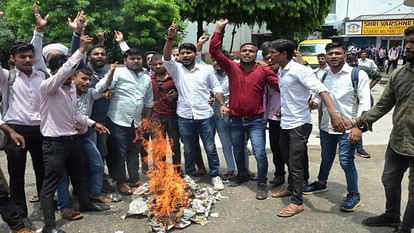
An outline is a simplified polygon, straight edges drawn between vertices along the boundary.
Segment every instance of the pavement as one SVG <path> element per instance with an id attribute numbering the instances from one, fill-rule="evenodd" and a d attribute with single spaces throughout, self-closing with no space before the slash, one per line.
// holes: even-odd
<path id="1" fill-rule="evenodd" d="M 282 233 L 307 232 L 312 233 L 341 232 L 348 233 L 352 232 L 363 233 L 367 232 L 376 233 L 392 232 L 393 229 L 384 227 L 376 228 L 365 227 L 361 223 L 364 218 L 384 213 L 385 200 L 381 177 L 384 160 L 384 155 L 391 127 L 391 111 L 374 125 L 374 131 L 364 134 L 364 142 L 366 149 L 371 155 L 371 159 L 364 159 L 357 156 L 356 163 L 359 173 L 359 185 L 362 204 L 354 213 L 344 213 L 339 210 L 340 203 L 346 194 L 346 184 L 344 174 L 337 159 L 332 168 L 328 185 L 329 191 L 324 193 L 304 196 L 305 211 L 291 218 L 280 218 L 275 215 L 278 211 L 289 203 L 289 198 L 275 199 L 270 197 L 265 200 L 259 201 L 255 199 L 256 186 L 254 182 L 249 182 L 245 185 L 233 188 L 227 187 L 221 192 L 224 198 L 214 206 L 212 212 L 219 212 L 219 218 L 210 217 L 208 225 L 203 226 L 194 224 L 183 230 L 176 232 L 189 233 L 248 233 L 252 232 L 269 233 L 275 232 Z M 148 232 L 148 220 L 144 217 L 120 219 L 126 213 L 129 203 L 135 196 L 123 197 L 123 202 L 111 204 L 111 210 L 100 213 L 83 213 L 85 218 L 79 221 L 71 222 L 61 219 L 57 212 L 57 225 L 66 232 L 97 233 L 141 233 Z M 309 141 L 309 149 L 311 181 L 315 180 L 319 169 L 320 159 L 320 152 L 317 124 L 315 123 L 313 131 Z M 35 194 L 35 181 L 31 162 L 27 162 L 26 187 L 27 199 Z M 41 213 L 39 209 L 39 203 L 28 203 L 30 218 L 38 228 L 42 227 Z M 408 180 L 406 175 L 403 181 L 402 212 L 405 208 L 408 194 Z M 269 170 L 268 178 L 272 178 L 274 169 L 268 145 Z M 221 162 L 221 171 L 225 173 L 225 165 L 220 143 L 217 144 Z M 377 85 L 373 92 L 375 100 L 379 97 L 383 89 L 382 85 Z M 0 152 L 0 166 L 6 171 L 6 158 L 3 152 Z M 254 158 L 249 156 L 251 170 L 256 171 L 256 164 Z M 9 232 L 7 225 L 3 222 L 0 226 L 0 233 Z M 210 185 L 209 177 L 204 177 L 199 183 L 203 185 Z M 272 192 L 280 188 L 270 188 Z M 314 112 L 314 119 L 317 119 Z"/>

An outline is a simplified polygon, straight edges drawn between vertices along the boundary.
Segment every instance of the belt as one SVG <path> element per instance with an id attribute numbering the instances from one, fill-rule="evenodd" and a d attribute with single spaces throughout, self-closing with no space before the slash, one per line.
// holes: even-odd
<path id="1" fill-rule="evenodd" d="M 263 119 L 264 117 L 264 113 L 260 113 L 262 114 L 251 116 L 238 116 L 230 115 L 231 118 L 240 120 L 246 122 L 246 121 L 250 121 L 255 120 L 261 118 Z"/>
<path id="2" fill-rule="evenodd" d="M 81 138 L 81 136 L 79 135 L 71 135 L 69 136 L 52 137 L 44 137 L 44 140 L 47 140 L 57 142 L 72 142 L 77 140 Z"/>

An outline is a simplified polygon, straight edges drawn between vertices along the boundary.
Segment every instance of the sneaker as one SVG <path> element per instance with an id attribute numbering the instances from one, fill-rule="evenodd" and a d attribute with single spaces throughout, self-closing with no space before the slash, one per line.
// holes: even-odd
<path id="1" fill-rule="evenodd" d="M 376 227 L 385 227 L 383 226 L 397 227 L 401 223 L 400 218 L 399 216 L 393 217 L 390 216 L 385 213 L 384 214 L 377 216 L 367 218 L 362 221 L 362 224 L 367 226 Z"/>
<path id="2" fill-rule="evenodd" d="M 236 187 L 243 183 L 245 183 L 249 181 L 250 180 L 249 176 L 241 176 L 237 175 L 234 179 L 231 179 L 229 185 L 227 186 L 232 187 Z"/>
<path id="3" fill-rule="evenodd" d="M 364 149 L 363 148 L 361 149 L 357 149 L 357 153 L 356 154 L 362 158 L 370 158 L 370 154 Z"/>
<path id="4" fill-rule="evenodd" d="M 217 176 L 212 178 L 212 183 L 214 187 L 214 191 L 215 190 L 219 191 L 224 189 L 224 184 L 223 186 L 222 179 L 219 177 L 221 176 Z"/>
<path id="5" fill-rule="evenodd" d="M 273 180 L 268 183 L 272 184 L 275 187 L 279 186 L 285 183 L 285 177 L 280 175 L 277 175 L 276 177 L 275 175 Z"/>
<path id="6" fill-rule="evenodd" d="M 35 231 L 33 231 L 25 227 L 23 228 L 22 228 L 18 230 L 11 230 L 11 233 L 35 233 Z"/>
<path id="7" fill-rule="evenodd" d="M 355 210 L 359 205 L 360 207 L 361 202 L 360 201 L 360 197 L 359 193 L 348 193 L 344 200 L 342 202 L 340 208 L 343 211 L 347 212 L 351 212 L 355 211 Z"/>
<path id="8" fill-rule="evenodd" d="M 316 181 L 308 185 L 304 186 L 303 189 L 303 194 L 305 195 L 314 194 L 318 193 L 327 192 L 328 190 L 326 183 L 324 184 L 319 183 L 321 182 Z"/>
<path id="9" fill-rule="evenodd" d="M 267 199 L 268 195 L 268 189 L 266 184 L 261 184 L 263 185 L 259 185 L 257 189 L 256 195 L 256 199 L 258 200 L 262 200 Z"/>

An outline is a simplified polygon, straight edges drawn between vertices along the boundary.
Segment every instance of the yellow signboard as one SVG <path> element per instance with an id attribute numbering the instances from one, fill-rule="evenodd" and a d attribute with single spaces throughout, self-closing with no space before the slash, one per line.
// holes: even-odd
<path id="1" fill-rule="evenodd" d="M 405 20 L 376 20 L 362 21 L 362 35 L 403 35 L 404 31 L 407 27 L 412 26 L 414 25 L 414 19 L 409 19 Z"/>

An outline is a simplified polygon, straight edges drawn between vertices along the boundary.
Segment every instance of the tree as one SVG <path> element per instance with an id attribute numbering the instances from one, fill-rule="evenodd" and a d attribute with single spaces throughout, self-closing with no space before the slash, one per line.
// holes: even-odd
<path id="1" fill-rule="evenodd" d="M 117 30 L 124 32 L 129 43 L 133 46 L 137 46 L 143 49 L 150 49 L 159 48 L 164 41 L 165 33 L 173 18 L 180 21 L 179 9 L 175 2 L 170 0 L 143 0 L 139 1 L 129 0 L 80 0 L 76 1 L 64 0 L 43 0 L 40 2 L 42 15 L 49 14 L 49 24 L 45 31 L 45 43 L 56 42 L 62 42 L 69 45 L 72 32 L 67 25 L 67 18 L 74 18 L 77 12 L 83 9 L 86 12 L 88 25 L 86 31 L 87 34 L 94 35 L 98 32 L 106 32 L 106 46 L 110 48 L 114 48 L 112 31 Z M 4 3 L 7 14 L 6 21 L 12 25 L 19 25 L 15 29 L 18 37 L 27 41 L 31 39 L 33 27 L 33 20 L 32 2 L 25 0 L 6 0 Z"/>
<path id="2" fill-rule="evenodd" d="M 266 23 L 268 29 L 272 31 L 277 37 L 283 37 L 293 39 L 295 33 L 306 34 L 320 28 L 323 24 L 324 20 L 328 13 L 333 0 L 206 0 L 202 1 L 192 0 L 175 0 L 181 9 L 180 13 L 183 18 L 198 23 L 198 36 L 202 35 L 202 22 L 212 22 L 221 18 L 227 18 L 233 24 L 239 25 L 244 23 L 251 25 L 256 23 L 261 24 Z"/>
<path id="3" fill-rule="evenodd" d="M 10 26 L 6 24 L 5 20 L 4 22 L 2 15 L 3 17 L 1 10 L 0 12 L 0 62 L 3 68 L 4 67 L 8 67 L 8 51 L 9 45 L 13 43 L 16 39 L 16 37 L 12 31 Z"/>

